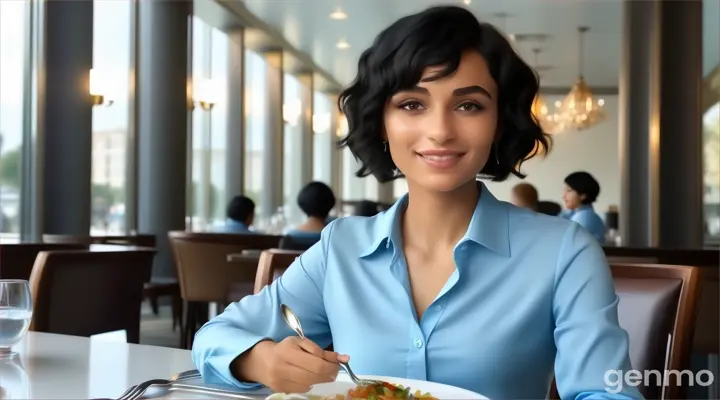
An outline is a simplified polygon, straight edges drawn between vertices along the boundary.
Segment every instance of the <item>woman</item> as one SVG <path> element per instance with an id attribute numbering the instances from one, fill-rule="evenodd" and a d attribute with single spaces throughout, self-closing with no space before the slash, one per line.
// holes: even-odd
<path id="1" fill-rule="evenodd" d="M 198 331 L 193 350 L 194 361 L 206 381 L 250 389 L 263 384 L 278 392 L 304 392 L 313 384 L 334 380 L 338 370 L 337 361 L 349 361 L 355 372 L 433 381 L 462 387 L 496 399 L 544 398 L 554 369 L 562 399 L 624 399 L 641 397 L 632 386 L 615 396 L 605 392 L 605 371 L 629 369 L 627 333 L 619 327 L 613 281 L 601 249 L 588 233 L 566 220 L 527 212 L 495 199 L 485 186 L 475 180 L 479 174 L 500 182 L 511 174 L 522 176 L 517 167 L 538 146 L 547 147 L 547 140 L 530 111 L 539 86 L 534 72 L 515 54 L 507 40 L 492 26 L 479 23 L 467 9 L 457 7 L 436 7 L 401 19 L 381 33 L 361 57 L 355 82 L 340 96 L 340 104 L 349 122 L 349 133 L 343 141 L 362 164 L 358 176 L 374 175 L 382 183 L 404 175 L 410 191 L 388 210 L 373 217 L 343 217 L 325 227 L 320 242 L 308 250 L 271 286 L 232 305 Z M 309 341 L 296 338 L 284 324 L 278 307 L 286 303 L 299 317 Z M 332 343 L 335 352 L 322 350 Z"/>
<path id="2" fill-rule="evenodd" d="M 335 207 L 336 200 L 331 188 L 322 182 L 311 182 L 301 189 L 297 198 L 297 204 L 302 211 L 307 217 L 306 221 L 290 230 L 286 232 L 280 247 L 286 249 L 307 249 L 321 239 L 321 231 L 325 228 L 330 211 Z"/>
<path id="3" fill-rule="evenodd" d="M 603 221 L 599 215 L 594 211 L 592 204 L 595 202 L 600 191 L 600 187 L 597 181 L 588 172 L 576 172 L 569 175 L 565 178 L 565 190 L 563 196 L 564 205 L 566 210 L 562 214 L 562 216 L 577 223 L 587 230 L 597 239 L 600 244 L 604 244 L 605 240 L 605 226 Z"/>

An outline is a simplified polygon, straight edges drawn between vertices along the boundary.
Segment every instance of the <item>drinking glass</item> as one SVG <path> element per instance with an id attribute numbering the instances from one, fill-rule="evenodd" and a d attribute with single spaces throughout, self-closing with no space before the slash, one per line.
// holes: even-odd
<path id="1" fill-rule="evenodd" d="M 0 280 L 0 358 L 11 358 L 17 354 L 12 351 L 12 347 L 21 341 L 29 327 L 32 316 L 32 301 L 27 280 Z"/>

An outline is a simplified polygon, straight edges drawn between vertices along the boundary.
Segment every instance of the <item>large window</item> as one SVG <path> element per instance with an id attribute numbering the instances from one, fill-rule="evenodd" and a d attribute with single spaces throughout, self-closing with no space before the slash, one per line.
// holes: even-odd
<path id="1" fill-rule="evenodd" d="M 267 80 L 268 80 L 266 60 L 260 54 L 246 49 L 245 54 L 245 124 L 246 131 L 245 142 L 244 194 L 254 200 L 256 204 L 256 216 L 262 216 L 265 210 L 261 210 L 260 195 L 263 189 L 263 162 L 265 154 L 265 141 L 266 129 L 265 112 Z"/>
<path id="2" fill-rule="evenodd" d="M 335 151 L 334 140 L 331 124 L 331 114 L 333 107 L 329 96 L 323 93 L 315 91 L 313 103 L 314 110 L 313 115 L 313 180 L 323 182 L 332 187 L 332 152 Z"/>
<path id="3" fill-rule="evenodd" d="M 25 50 L 29 40 L 26 34 L 26 20 L 29 2 L 25 1 L 0 1 L 0 189 L 0 241 L 6 241 L 11 238 L 15 239 L 19 236 L 20 228 L 21 181 L 22 176 L 21 159 L 23 141 L 24 95 Z"/>
<path id="4" fill-rule="evenodd" d="M 226 193 L 227 113 L 228 41 L 227 34 L 208 25 L 198 18 L 193 16 L 193 94 L 195 101 L 195 107 L 193 113 L 191 166 L 192 164 L 192 194 L 189 205 L 192 218 L 192 230 L 211 230 L 222 225 L 224 221 Z"/>
<path id="5" fill-rule="evenodd" d="M 302 117 L 303 111 L 301 82 L 294 76 L 289 74 L 285 74 L 283 84 L 283 117 L 284 121 L 283 164 L 283 190 L 284 212 L 287 223 L 291 225 L 299 223 L 303 220 L 303 215 L 297 204 L 296 198 L 304 183 L 302 174 L 303 152 L 303 124 Z"/>
<path id="6" fill-rule="evenodd" d="M 717 19 L 720 14 L 720 3 L 716 0 L 704 0 L 703 5 L 703 72 L 704 80 L 702 100 L 704 113 L 702 118 L 703 134 L 703 149 L 704 217 L 705 233 L 707 241 L 715 243 L 720 243 L 720 27 L 717 23 Z"/>
<path id="7" fill-rule="evenodd" d="M 720 102 L 718 102 L 707 111 L 703 118 L 703 128 L 704 186 L 705 230 L 709 240 L 714 241 L 720 241 Z"/>
<path id="8" fill-rule="evenodd" d="M 130 123 L 129 90 L 130 85 L 131 27 L 131 0 L 94 0 L 93 53 L 93 69 L 91 77 L 91 90 L 104 96 L 104 104 L 96 105 L 93 110 L 92 160 L 91 223 L 90 233 L 95 235 L 116 234 L 125 234 L 126 166 L 128 134 Z"/>

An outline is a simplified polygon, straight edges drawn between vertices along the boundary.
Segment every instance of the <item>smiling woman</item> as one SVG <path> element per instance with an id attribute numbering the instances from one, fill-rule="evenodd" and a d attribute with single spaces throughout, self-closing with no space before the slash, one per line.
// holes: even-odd
<path id="1" fill-rule="evenodd" d="M 627 333 L 618 325 L 617 298 L 606 258 L 597 241 L 576 223 L 524 209 L 496 200 L 477 176 L 502 181 L 511 175 L 522 176 L 519 165 L 540 147 L 545 153 L 549 142 L 530 110 L 539 86 L 534 72 L 519 58 L 505 38 L 491 25 L 479 22 L 466 8 L 437 6 L 399 20 L 382 32 L 360 58 L 356 80 L 340 97 L 339 104 L 348 120 L 348 133 L 342 142 L 361 163 L 357 174 L 386 182 L 405 175 L 409 191 L 386 211 L 371 217 L 355 216 L 336 219 L 324 228 L 320 241 L 301 255 L 274 283 L 232 305 L 197 332 L 192 354 L 206 382 L 229 384 L 248 389 L 263 384 L 278 392 L 303 393 L 315 385 L 336 380 L 339 362 L 349 362 L 356 374 L 381 376 L 390 383 L 403 378 L 449 385 L 498 399 L 545 398 L 554 372 L 562 399 L 628 399 L 641 397 L 634 386 L 613 394 L 605 393 L 604 371 L 629 368 Z M 290 306 L 301 321 L 307 338 L 295 337 L 282 323 L 280 304 Z M 349 392 L 349 397 L 371 398 L 379 392 Z"/>

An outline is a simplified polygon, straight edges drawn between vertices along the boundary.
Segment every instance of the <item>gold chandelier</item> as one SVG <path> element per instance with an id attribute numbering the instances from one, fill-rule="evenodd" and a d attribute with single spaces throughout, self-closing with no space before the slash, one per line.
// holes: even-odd
<path id="1" fill-rule="evenodd" d="M 584 79 L 583 72 L 583 34 L 588 31 L 588 27 L 579 27 L 579 53 L 578 57 L 579 71 L 579 76 L 577 81 L 573 85 L 569 93 L 562 101 L 558 107 L 558 121 L 561 126 L 561 131 L 572 130 L 580 131 L 594 126 L 605 120 L 605 114 L 603 110 L 604 101 L 601 99 L 595 100 L 591 91 Z"/>
<path id="2" fill-rule="evenodd" d="M 561 132 L 562 125 L 558 123 L 558 116 L 554 113 L 550 113 L 547 104 L 540 94 L 538 93 L 535 98 L 531 107 L 531 111 L 538 121 L 544 132 L 550 134 L 556 134 Z M 536 71 L 539 70 L 538 56 L 540 52 L 539 47 L 532 50 L 535 54 L 535 65 Z"/>

